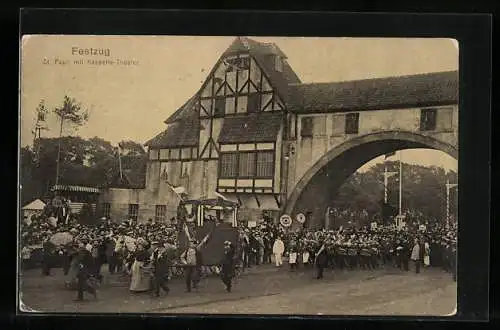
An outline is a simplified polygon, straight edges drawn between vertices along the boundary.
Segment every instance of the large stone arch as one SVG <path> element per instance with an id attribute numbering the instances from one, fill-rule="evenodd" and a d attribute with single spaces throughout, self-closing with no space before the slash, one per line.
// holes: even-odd
<path id="1" fill-rule="evenodd" d="M 338 190 L 345 180 L 365 163 L 379 156 L 400 150 L 421 148 L 441 150 L 458 160 L 458 148 L 433 136 L 404 131 L 384 131 L 358 136 L 348 140 L 330 150 L 309 169 L 296 184 L 287 200 L 284 212 L 293 216 L 299 212 L 310 212 L 313 219 L 312 226 L 321 227 L 322 221 L 316 220 L 324 217 L 325 205 L 331 202 L 332 196 Z"/>

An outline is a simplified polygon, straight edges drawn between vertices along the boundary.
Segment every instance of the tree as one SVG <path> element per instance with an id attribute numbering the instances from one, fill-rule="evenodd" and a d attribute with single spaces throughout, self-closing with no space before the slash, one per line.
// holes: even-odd
<path id="1" fill-rule="evenodd" d="M 39 194 L 39 185 L 35 177 L 36 176 L 35 169 L 35 156 L 32 150 L 28 147 L 23 147 L 20 151 L 20 179 L 21 193 L 20 197 L 22 206 L 36 198 Z"/>
<path id="2" fill-rule="evenodd" d="M 98 137 L 86 139 L 76 136 L 66 136 L 59 138 L 43 138 L 36 140 L 40 149 L 39 156 L 39 161 L 33 161 L 34 153 L 29 147 L 21 148 L 20 178 L 22 187 L 21 200 L 23 204 L 39 197 L 48 197 L 51 188 L 54 184 L 54 178 L 53 174 L 56 170 L 57 165 L 56 160 L 59 152 L 60 164 L 59 182 L 68 185 L 79 185 L 99 187 L 108 186 L 119 171 L 117 150 L 110 142 Z M 130 140 L 129 145 L 122 159 L 124 169 L 141 175 L 146 172 L 147 155 L 141 145 Z"/>
<path id="3" fill-rule="evenodd" d="M 59 182 L 60 162 L 61 146 L 64 124 L 67 123 L 73 128 L 77 129 L 85 124 L 88 120 L 88 110 L 82 108 L 81 104 L 80 104 L 73 98 L 67 97 L 69 96 L 64 96 L 64 100 L 62 106 L 54 108 L 54 112 L 60 120 L 60 128 L 58 149 L 56 165 L 56 175 L 55 184 L 57 185 Z"/>
<path id="4" fill-rule="evenodd" d="M 364 173 L 356 172 L 341 186 L 333 202 L 335 207 L 352 209 L 356 210 L 365 209 L 370 213 L 379 212 L 388 214 L 399 208 L 399 176 L 394 176 L 389 179 L 388 188 L 388 205 L 383 206 L 383 197 L 384 193 L 383 178 L 384 166 L 389 171 L 399 172 L 399 162 L 386 162 L 386 164 L 376 164 Z M 455 172 L 446 173 L 444 169 L 436 166 L 428 167 L 403 163 L 403 179 L 402 183 L 403 187 L 402 206 L 404 210 L 410 209 L 419 211 L 432 220 L 444 219 L 446 208 L 446 192 L 445 187 L 446 179 L 450 178 L 450 182 L 455 183 L 457 177 Z M 450 211 L 452 215 L 457 206 L 457 194 L 455 190 L 450 197 Z"/>
<path id="5" fill-rule="evenodd" d="M 147 166 L 148 158 L 147 154 L 142 145 L 138 143 L 133 141 L 128 140 L 126 141 L 122 141 L 118 144 L 121 146 L 121 156 L 122 168 L 140 172 L 145 172 Z"/>

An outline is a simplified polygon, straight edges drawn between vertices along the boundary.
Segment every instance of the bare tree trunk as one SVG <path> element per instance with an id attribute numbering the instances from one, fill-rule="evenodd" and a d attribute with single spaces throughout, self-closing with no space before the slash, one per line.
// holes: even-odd
<path id="1" fill-rule="evenodd" d="M 56 166 L 56 172 L 55 185 L 58 185 L 59 181 L 60 167 L 60 162 L 61 144 L 63 128 L 64 118 L 65 117 L 61 116 L 60 131 L 59 139 L 58 144 L 58 150 Z"/>

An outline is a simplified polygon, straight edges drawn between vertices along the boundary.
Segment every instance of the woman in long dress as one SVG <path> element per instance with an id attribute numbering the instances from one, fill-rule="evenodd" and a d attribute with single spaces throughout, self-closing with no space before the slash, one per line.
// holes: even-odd
<path id="1" fill-rule="evenodd" d="M 130 292 L 146 292 L 150 290 L 150 278 L 149 274 L 145 272 L 142 268 L 149 259 L 149 254 L 144 245 L 137 245 L 137 249 L 135 253 L 135 259 L 132 265 L 131 270 L 131 277 Z"/>

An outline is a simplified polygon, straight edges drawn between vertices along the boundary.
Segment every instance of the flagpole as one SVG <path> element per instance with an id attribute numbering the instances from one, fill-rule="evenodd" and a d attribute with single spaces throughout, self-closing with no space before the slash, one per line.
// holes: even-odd
<path id="1" fill-rule="evenodd" d="M 450 190 L 450 186 L 449 179 L 447 179 L 446 186 L 446 225 L 448 229 L 449 227 L 449 206 L 450 202 L 449 198 Z"/>
<path id="2" fill-rule="evenodd" d="M 384 161 L 385 168 L 384 169 L 384 203 L 387 204 L 388 200 L 388 179 L 387 166 Z"/>
<path id="3" fill-rule="evenodd" d="M 402 177 L 402 153 L 403 152 L 399 151 L 399 215 L 402 216 Z"/>
<path id="4" fill-rule="evenodd" d="M 120 179 L 123 179 L 122 165 L 121 158 L 121 148 L 119 144 L 118 145 L 118 151 L 119 165 Z"/>

